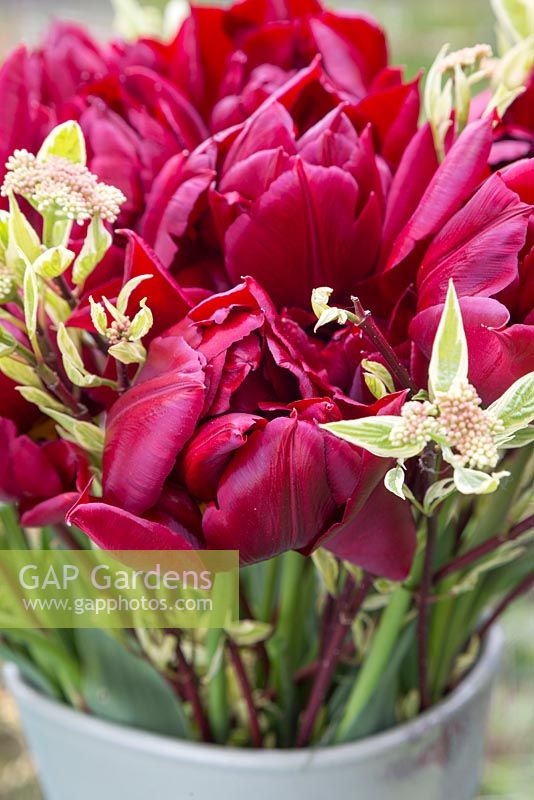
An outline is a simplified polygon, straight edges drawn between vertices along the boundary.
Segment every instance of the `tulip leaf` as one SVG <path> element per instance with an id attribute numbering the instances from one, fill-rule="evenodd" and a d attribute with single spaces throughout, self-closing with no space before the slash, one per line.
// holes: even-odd
<path id="1" fill-rule="evenodd" d="M 83 285 L 96 266 L 101 262 L 112 243 L 113 238 L 100 217 L 93 217 L 88 227 L 85 239 L 80 252 L 75 262 L 72 277 L 73 283 L 78 286 Z"/>
<path id="2" fill-rule="evenodd" d="M 82 691 L 86 703 L 90 711 L 100 718 L 130 727 L 179 738 L 190 738 L 189 725 L 181 704 L 167 682 L 149 662 L 139 654 L 133 652 L 110 633 L 99 630 L 88 630 L 75 631 L 81 663 Z"/>
<path id="3" fill-rule="evenodd" d="M 524 428 L 534 420 L 534 371 L 519 379 L 499 398 L 487 409 L 504 424 L 505 433 L 513 433 Z"/>
<path id="4" fill-rule="evenodd" d="M 433 346 L 429 369 L 429 387 L 431 399 L 438 392 L 448 392 L 454 384 L 467 380 L 468 372 L 468 348 L 460 308 L 453 282 L 451 279 L 445 304 L 436 335 Z"/>
<path id="5" fill-rule="evenodd" d="M 49 248 L 34 261 L 33 266 L 34 271 L 39 275 L 44 278 L 52 279 L 61 276 L 68 268 L 72 262 L 75 254 L 71 251 L 62 246 Z"/>
<path id="6" fill-rule="evenodd" d="M 419 454 L 423 448 L 420 443 L 411 443 L 401 446 L 394 446 L 390 437 L 392 431 L 398 422 L 399 417 L 385 415 L 376 417 L 364 418 L 353 420 L 328 423 L 320 426 L 335 435 L 380 457 L 408 458 Z"/>
<path id="7" fill-rule="evenodd" d="M 58 157 L 67 159 L 71 162 L 85 166 L 87 159 L 86 149 L 84 136 L 80 126 L 76 121 L 70 120 L 55 127 L 46 138 L 39 151 L 37 157 L 39 161 L 45 161 L 51 157 Z"/>
<path id="8" fill-rule="evenodd" d="M 481 495 L 490 494 L 494 492 L 498 489 L 501 479 L 508 476 L 509 472 L 504 472 L 489 474 L 477 470 L 461 467 L 456 467 L 454 471 L 454 483 L 458 491 L 465 495 Z"/>

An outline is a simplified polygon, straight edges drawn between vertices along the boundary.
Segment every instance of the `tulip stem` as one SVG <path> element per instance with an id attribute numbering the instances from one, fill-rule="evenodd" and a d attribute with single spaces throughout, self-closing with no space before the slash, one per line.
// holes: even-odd
<path id="1" fill-rule="evenodd" d="M 411 378 L 408 371 L 401 362 L 397 356 L 394 350 L 376 324 L 370 311 L 365 310 L 360 300 L 356 297 L 352 297 L 356 318 L 355 324 L 362 330 L 369 340 L 377 350 L 384 358 L 399 386 L 404 389 L 408 389 L 413 393 L 417 392 L 418 388 Z"/>
<path id="2" fill-rule="evenodd" d="M 335 735 L 335 743 L 339 744 L 349 740 L 354 726 L 373 694 L 380 680 L 396 646 L 412 601 L 412 594 L 401 585 L 393 594 L 381 617 L 362 665 L 357 675 L 356 680 L 345 708 L 343 716 Z"/>
<path id="3" fill-rule="evenodd" d="M 215 739 L 219 744 L 224 744 L 227 738 L 229 725 L 227 688 L 224 652 L 224 632 L 220 629 L 213 629 L 208 631 L 207 640 L 208 659 L 211 666 L 215 658 L 218 662 L 216 672 L 212 675 L 207 688 L 208 696 L 208 708 L 211 725 Z"/>
<path id="4" fill-rule="evenodd" d="M 434 577 L 434 583 L 438 583 L 448 576 L 467 568 L 475 562 L 490 554 L 501 546 L 519 538 L 525 533 L 534 528 L 534 514 L 527 518 L 512 528 L 507 534 L 494 536 L 476 547 L 459 556 L 447 564 L 437 571 Z"/>
<path id="5" fill-rule="evenodd" d="M 419 599 L 418 632 L 417 636 L 418 644 L 418 661 L 420 696 L 420 709 L 424 710 L 431 705 L 428 671 L 428 637 L 429 627 L 430 597 L 432 586 L 432 573 L 436 547 L 437 536 L 436 521 L 434 517 L 429 517 L 426 528 L 426 545 L 424 555 L 423 569 L 420 587 Z"/>
<path id="6" fill-rule="evenodd" d="M 336 605 L 337 617 L 334 621 L 331 636 L 321 656 L 320 661 L 306 709 L 305 709 L 297 742 L 297 747 L 305 747 L 312 738 L 317 717 L 323 704 L 334 673 L 342 653 L 343 645 L 348 631 L 359 611 L 372 585 L 372 577 L 365 573 L 360 584 L 356 589 L 353 577 L 348 576 L 344 587 Z"/>
<path id="7" fill-rule="evenodd" d="M 260 748 L 263 746 L 261 730 L 255 705 L 251 686 L 239 648 L 230 638 L 227 643 L 231 662 L 235 671 L 247 709 L 249 719 L 252 742 L 255 748 Z"/>

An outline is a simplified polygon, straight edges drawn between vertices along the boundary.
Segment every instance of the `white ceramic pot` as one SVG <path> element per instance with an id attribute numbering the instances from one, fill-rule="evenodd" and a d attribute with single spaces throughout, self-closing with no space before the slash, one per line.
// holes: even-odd
<path id="1" fill-rule="evenodd" d="M 5 669 L 7 685 L 17 700 L 28 741 L 34 756 L 47 800 L 217 800 L 231 800 L 248 797 L 252 800 L 408 800 L 472 800 L 477 789 L 483 759 L 484 733 L 492 686 L 499 668 L 503 635 L 497 629 L 489 637 L 482 656 L 467 678 L 446 700 L 413 721 L 356 743 L 327 748 L 287 751 L 252 751 L 178 741 L 121 727 L 82 714 L 43 697 L 23 682 L 16 668 L 9 666 Z"/>

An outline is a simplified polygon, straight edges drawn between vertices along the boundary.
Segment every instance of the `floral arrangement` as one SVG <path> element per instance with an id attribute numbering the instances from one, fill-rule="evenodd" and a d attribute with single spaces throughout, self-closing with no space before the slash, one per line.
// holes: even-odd
<path id="1" fill-rule="evenodd" d="M 15 50 L 0 68 L 2 197 L 0 220 L 0 486 L 3 550 L 36 546 L 133 550 L 240 550 L 242 621 L 223 631 L 13 631 L 0 624 L 0 647 L 41 690 L 92 713 L 154 731 L 223 744 L 283 747 L 349 742 L 413 717 L 452 690 L 476 661 L 486 633 L 510 602 L 533 585 L 532 508 L 534 389 L 534 123 L 532 17 L 498 1 L 500 56 L 484 44 L 454 53 L 444 47 L 426 77 L 406 82 L 402 70 L 389 64 L 385 34 L 371 18 L 326 10 L 318 0 L 242 0 L 227 8 L 192 6 L 169 39 L 134 36 L 102 46 L 74 24 L 56 23 L 37 50 Z"/>

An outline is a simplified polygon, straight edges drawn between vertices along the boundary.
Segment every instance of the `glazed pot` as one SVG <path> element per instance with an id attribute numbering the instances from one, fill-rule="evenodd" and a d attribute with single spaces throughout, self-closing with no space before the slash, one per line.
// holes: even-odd
<path id="1" fill-rule="evenodd" d="M 412 721 L 375 736 L 346 745 L 290 751 L 252 751 L 178 741 L 122 727 L 91 717 L 43 697 L 22 680 L 15 666 L 5 667 L 6 682 L 18 704 L 28 741 L 36 763 L 46 800 L 151 800 L 156 797 L 171 800 L 234 800 L 237 796 L 261 800 L 322 800 L 326 798 L 364 800 L 474 800 L 483 762 L 485 726 L 492 687 L 499 668 L 502 646 L 502 632 L 494 629 L 476 666 L 447 699 Z"/>

